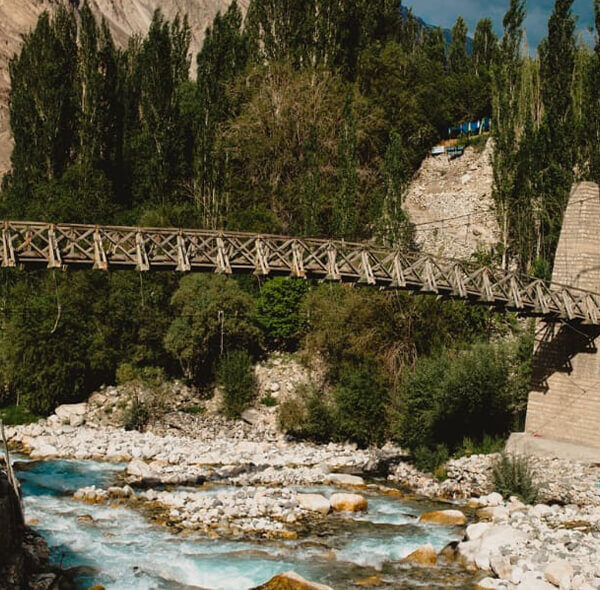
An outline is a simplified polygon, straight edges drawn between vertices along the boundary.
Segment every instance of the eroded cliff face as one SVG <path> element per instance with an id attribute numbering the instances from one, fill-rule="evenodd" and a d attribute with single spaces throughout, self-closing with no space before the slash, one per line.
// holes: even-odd
<path id="1" fill-rule="evenodd" d="M 206 29 L 211 23 L 218 11 L 223 12 L 230 5 L 230 0 L 89 0 L 91 8 L 98 17 L 104 17 L 109 24 L 116 42 L 122 46 L 126 45 L 130 36 L 134 34 L 145 34 L 148 29 L 154 10 L 160 7 L 167 18 L 172 19 L 178 14 L 187 14 L 192 32 L 192 40 L 190 50 L 192 57 L 192 68 L 195 68 L 195 57 L 201 45 Z M 10 83 L 8 65 L 11 56 L 19 50 L 22 40 L 22 36 L 35 26 L 38 16 L 45 10 L 55 10 L 60 3 L 68 4 L 70 0 L 0 0 L 0 179 L 9 168 L 12 145 L 9 126 L 8 107 Z M 238 0 L 238 4 L 244 11 L 247 7 L 249 0 Z"/>

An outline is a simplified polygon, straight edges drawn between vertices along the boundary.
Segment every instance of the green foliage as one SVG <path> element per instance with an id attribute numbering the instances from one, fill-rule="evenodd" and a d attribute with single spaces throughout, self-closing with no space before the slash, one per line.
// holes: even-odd
<path id="1" fill-rule="evenodd" d="M 223 405 L 222 410 L 225 415 L 234 418 L 239 417 L 244 410 L 251 405 L 256 395 L 256 382 L 253 370 L 252 359 L 245 351 L 235 350 L 226 354 L 220 361 L 217 375 L 218 381 L 223 390 Z"/>
<path id="2" fill-rule="evenodd" d="M 399 442 L 413 451 L 422 447 L 433 448 L 442 442 L 452 450 L 457 448 L 465 436 L 479 442 L 487 435 L 495 436 L 505 434 L 512 424 L 511 403 L 514 385 L 511 381 L 511 352 L 506 345 L 478 344 L 465 351 L 454 354 L 445 352 L 437 357 L 419 359 L 413 372 L 406 375 L 393 402 L 394 413 L 391 426 L 391 433 Z"/>
<path id="3" fill-rule="evenodd" d="M 274 407 L 278 405 L 278 400 L 270 394 L 266 394 L 260 400 L 261 404 L 267 407 Z"/>
<path id="4" fill-rule="evenodd" d="M 340 374 L 339 384 L 336 389 L 335 396 L 335 411 L 336 429 L 338 438 L 351 440 L 360 446 L 364 447 L 374 444 L 381 444 L 384 439 L 386 424 L 386 408 L 388 401 L 387 389 L 380 376 L 372 366 L 364 364 L 357 366 L 345 366 Z"/>
<path id="5" fill-rule="evenodd" d="M 165 370 L 160 367 L 137 367 L 129 363 L 123 363 L 117 368 L 116 375 L 117 384 L 126 384 L 134 382 L 138 382 L 146 386 L 156 388 L 164 384 L 166 380 Z"/>
<path id="6" fill-rule="evenodd" d="M 299 280 L 293 280 L 278 277 L 267 281 L 261 288 L 257 303 L 257 312 L 256 319 L 273 345 L 277 347 L 286 346 L 294 346 L 303 333 L 305 326 L 305 319 L 301 312 L 301 305 L 308 290 L 307 282 Z"/>
<path id="7" fill-rule="evenodd" d="M 333 439 L 336 433 L 336 428 L 333 405 L 323 391 L 319 391 L 313 386 L 298 390 L 295 397 L 286 397 L 278 407 L 278 420 L 281 430 L 292 436 L 319 442 L 327 442 Z"/>
<path id="8" fill-rule="evenodd" d="M 130 404 L 125 411 L 123 418 L 123 425 L 126 431 L 135 430 L 140 432 L 144 431 L 151 419 L 151 412 L 146 403 L 141 401 L 138 396 L 134 396 Z"/>
<path id="9" fill-rule="evenodd" d="M 422 446 L 416 448 L 413 453 L 414 462 L 417 469 L 424 472 L 435 473 L 440 473 L 440 468 L 449 460 L 450 456 L 448 448 L 445 444 L 438 444 L 433 448 Z"/>
<path id="10" fill-rule="evenodd" d="M 6 426 L 10 426 L 33 423 L 39 420 L 42 416 L 35 415 L 23 406 L 12 405 L 4 408 L 0 408 L 0 419 Z"/>
<path id="11" fill-rule="evenodd" d="M 498 436 L 492 436 L 485 434 L 481 440 L 477 441 L 470 438 L 464 438 L 454 455 L 458 457 L 476 455 L 485 455 L 499 453 L 504 449 L 506 441 L 504 437 Z"/>
<path id="12" fill-rule="evenodd" d="M 252 356 L 256 355 L 260 348 L 260 332 L 253 322 L 254 302 L 251 296 L 243 291 L 236 281 L 223 276 L 201 275 L 191 275 L 182 279 L 178 290 L 174 293 L 171 302 L 175 315 L 165 336 L 164 345 L 167 351 L 177 359 L 186 378 L 198 385 L 209 383 L 214 375 L 215 365 L 221 351 L 221 342 L 224 351 L 245 350 Z"/>
<path id="13" fill-rule="evenodd" d="M 525 504 L 535 504 L 539 496 L 539 485 L 535 482 L 536 474 L 531 465 L 529 458 L 524 456 L 508 455 L 503 453 L 497 460 L 493 466 L 493 478 L 495 490 L 507 499 L 511 496 L 518 496 Z"/>

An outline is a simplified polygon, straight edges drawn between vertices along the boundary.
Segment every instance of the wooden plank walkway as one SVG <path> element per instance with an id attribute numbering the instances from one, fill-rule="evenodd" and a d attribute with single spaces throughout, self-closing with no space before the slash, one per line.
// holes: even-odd
<path id="1" fill-rule="evenodd" d="M 264 276 L 286 276 L 363 284 L 385 288 L 396 288 L 474 302 L 514 311 L 526 316 L 542 317 L 549 321 L 577 322 L 594 325 L 600 324 L 600 295 L 485 266 L 415 252 L 386 250 L 364 243 L 283 236 L 201 230 L 61 224 L 38 222 L 4 221 L 2 227 L 2 267 L 91 268 L 102 270 L 118 270 L 235 273 L 253 273 Z"/>

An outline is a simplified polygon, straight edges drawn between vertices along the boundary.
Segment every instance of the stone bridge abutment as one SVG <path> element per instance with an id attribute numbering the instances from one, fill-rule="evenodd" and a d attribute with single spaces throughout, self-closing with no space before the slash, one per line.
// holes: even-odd
<path id="1" fill-rule="evenodd" d="M 526 425 L 526 433 L 553 439 L 600 447 L 600 355 L 597 350 L 600 345 L 600 327 L 580 324 L 550 323 L 538 320 L 536 327 L 536 339 L 533 362 L 533 384 L 528 403 Z M 600 293 L 600 190 L 597 184 L 585 182 L 574 185 L 565 213 L 562 230 L 556 254 L 552 282 Z"/>

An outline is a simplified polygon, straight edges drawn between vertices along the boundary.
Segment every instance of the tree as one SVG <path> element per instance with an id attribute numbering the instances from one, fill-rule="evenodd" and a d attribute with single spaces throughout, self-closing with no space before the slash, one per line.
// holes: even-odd
<path id="1" fill-rule="evenodd" d="M 466 23 L 462 16 L 459 16 L 455 24 L 452 29 L 452 37 L 449 49 L 448 58 L 448 63 L 449 71 L 454 74 L 466 74 L 470 68 L 470 59 L 467 53 L 467 38 L 468 28 Z"/>
<path id="2" fill-rule="evenodd" d="M 33 32 L 25 36 L 21 53 L 11 59 L 9 66 L 11 82 L 10 109 L 10 121 L 15 143 L 11 158 L 12 170 L 5 179 L 6 197 L 2 207 L 13 216 L 28 217 L 32 206 L 43 212 L 45 203 L 33 203 L 33 188 L 37 182 L 58 180 L 72 161 L 76 135 L 77 109 L 76 71 L 77 67 L 76 24 L 72 11 L 61 6 L 52 19 L 46 11 L 41 15 Z"/>
<path id="3" fill-rule="evenodd" d="M 260 333 L 253 321 L 254 303 L 250 295 L 241 290 L 236 281 L 222 276 L 198 275 L 184 277 L 172 298 L 171 303 L 176 315 L 165 336 L 164 344 L 167 351 L 180 363 L 182 371 L 186 378 L 198 385 L 206 384 L 213 378 L 217 360 L 224 352 L 236 350 L 245 350 L 253 356 L 259 351 Z"/>
<path id="4" fill-rule="evenodd" d="M 356 121 L 353 111 L 351 97 L 348 95 L 344 109 L 344 119 L 340 134 L 338 146 L 338 181 L 339 187 L 338 196 L 334 204 L 334 226 L 337 237 L 348 238 L 354 236 L 356 228 L 357 202 L 357 134 Z"/>
<path id="5" fill-rule="evenodd" d="M 305 318 L 301 311 L 301 306 L 308 289 L 306 282 L 301 280 L 292 280 L 285 278 L 278 277 L 268 281 L 261 289 L 257 304 L 257 320 L 273 345 L 281 347 L 294 347 L 303 333 L 306 323 Z"/>
<path id="6" fill-rule="evenodd" d="M 536 189 L 541 196 L 541 220 L 540 229 L 541 241 L 539 255 L 552 262 L 560 233 L 563 215 L 573 181 L 575 127 L 574 122 L 572 85 L 575 62 L 575 18 L 571 9 L 573 0 L 556 0 L 553 12 L 548 23 L 548 36 L 540 45 L 541 95 L 544 108 L 544 114 L 540 130 L 538 163 L 539 169 Z"/>
<path id="7" fill-rule="evenodd" d="M 473 62 L 476 76 L 483 75 L 489 71 L 493 62 L 497 48 L 498 40 L 496 35 L 493 30 L 492 22 L 490 18 L 485 18 L 478 21 L 475 31 L 473 41 Z"/>

